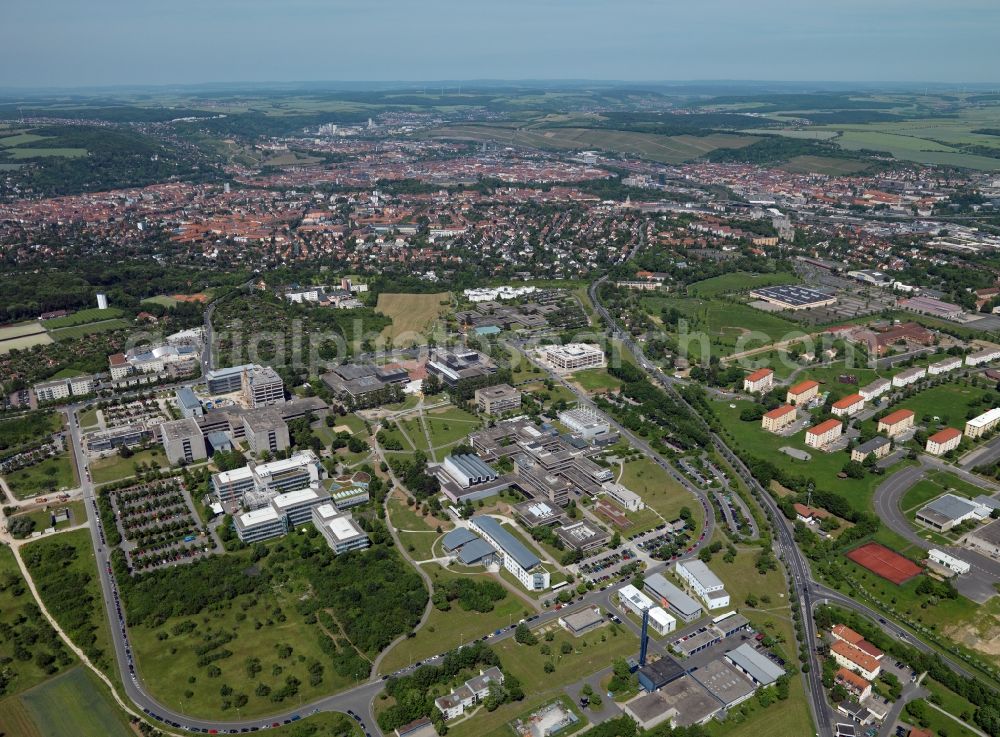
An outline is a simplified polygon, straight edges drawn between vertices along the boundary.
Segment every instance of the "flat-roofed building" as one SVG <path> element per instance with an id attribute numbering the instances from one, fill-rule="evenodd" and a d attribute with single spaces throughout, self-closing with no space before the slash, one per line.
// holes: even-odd
<path id="1" fill-rule="evenodd" d="M 267 407 L 243 416 L 244 434 L 251 452 L 258 454 L 266 451 L 273 455 L 286 449 L 290 446 L 290 440 L 288 427 L 281 414 L 276 408 Z"/>
<path id="2" fill-rule="evenodd" d="M 762 418 L 762 428 L 770 432 L 775 433 L 779 432 L 785 427 L 795 422 L 797 416 L 797 412 L 794 405 L 786 404 L 769 411 L 764 414 Z"/>
<path id="3" fill-rule="evenodd" d="M 983 526 L 978 527 L 964 537 L 963 542 L 968 548 L 984 555 L 995 559 L 1000 558 L 1000 519 Z"/>
<path id="4" fill-rule="evenodd" d="M 500 554 L 504 568 L 512 573 L 526 589 L 536 591 L 548 589 L 550 585 L 550 573 L 544 569 L 539 558 L 511 533 L 496 519 L 483 515 L 472 516 L 468 522 L 470 528 L 478 534 Z"/>
<path id="5" fill-rule="evenodd" d="M 570 343 L 565 345 L 548 346 L 542 349 L 547 362 L 560 371 L 573 371 L 591 368 L 603 367 L 605 363 L 605 353 L 598 344 Z"/>
<path id="6" fill-rule="evenodd" d="M 159 425 L 162 442 L 167 459 L 172 466 L 181 463 L 190 463 L 207 458 L 207 449 L 201 429 L 197 422 L 190 416 L 179 420 L 163 422 Z"/>
<path id="7" fill-rule="evenodd" d="M 956 526 L 970 519 L 978 519 L 978 506 L 967 499 L 951 494 L 944 494 L 921 508 L 916 514 L 916 521 L 939 532 L 946 532 Z"/>
<path id="8" fill-rule="evenodd" d="M 588 407 L 579 407 L 558 413 L 558 418 L 570 432 L 588 440 L 598 436 L 608 434 L 611 428 L 610 423 L 598 412 Z"/>
<path id="9" fill-rule="evenodd" d="M 813 380 L 805 380 L 791 387 L 786 394 L 786 403 L 792 405 L 798 406 L 807 404 L 818 395 L 819 389 L 819 383 Z"/>
<path id="10" fill-rule="evenodd" d="M 558 623 L 574 636 L 578 637 L 602 625 L 606 621 L 598 607 L 586 607 L 569 614 L 564 614 L 558 619 Z"/>
<path id="11" fill-rule="evenodd" d="M 584 519 L 570 524 L 566 524 L 556 529 L 556 536 L 566 545 L 572 549 L 586 552 L 605 544 L 610 537 L 607 532 L 598 527 L 588 520 Z"/>
<path id="12" fill-rule="evenodd" d="M 271 500 L 270 505 L 278 514 L 284 518 L 289 528 L 293 528 L 309 521 L 312 515 L 312 509 L 320 505 L 329 503 L 329 496 L 315 488 L 310 487 L 280 494 Z"/>
<path id="13" fill-rule="evenodd" d="M 851 452 L 851 460 L 857 462 L 864 462 L 871 454 L 877 459 L 885 457 L 891 452 L 892 444 L 891 439 L 881 436 L 877 436 L 856 446 Z"/>
<path id="14" fill-rule="evenodd" d="M 649 627 L 662 636 L 672 632 L 676 629 L 677 621 L 673 616 L 668 613 L 661 607 L 655 605 L 649 609 Z"/>
<path id="15" fill-rule="evenodd" d="M 812 288 L 799 285 L 778 285 L 751 290 L 750 296 L 763 300 L 784 310 L 803 310 L 823 307 L 835 304 L 837 300 L 835 296 Z"/>
<path id="16" fill-rule="evenodd" d="M 676 574 L 684 581 L 704 603 L 709 610 L 725 607 L 730 605 L 730 598 L 721 580 L 705 563 L 699 560 L 689 560 L 687 561 L 678 561 L 675 566 Z"/>
<path id="17" fill-rule="evenodd" d="M 965 358 L 966 365 L 975 366 L 995 361 L 1000 358 L 1000 349 L 991 347 L 968 354 Z"/>
<path id="18" fill-rule="evenodd" d="M 848 417 L 861 412 L 864 408 L 865 400 L 858 392 L 847 396 L 833 403 L 831 410 L 834 415 L 840 417 Z"/>
<path id="19" fill-rule="evenodd" d="M 513 507 L 515 516 L 526 528 L 554 525 L 564 520 L 560 509 L 544 501 L 536 500 L 528 500 L 517 504 Z"/>
<path id="20" fill-rule="evenodd" d="M 641 496 L 619 484 L 609 482 L 605 482 L 601 487 L 607 497 L 611 499 L 628 511 L 636 512 L 645 509 L 646 506 Z"/>
<path id="21" fill-rule="evenodd" d="M 233 517 L 233 524 L 239 539 L 246 544 L 250 544 L 282 536 L 287 532 L 285 521 L 270 505 L 259 509 L 248 511 Z"/>
<path id="22" fill-rule="evenodd" d="M 650 693 L 659 689 L 684 675 L 685 670 L 674 658 L 667 656 L 651 662 L 639 668 L 638 675 L 640 685 Z"/>
<path id="23" fill-rule="evenodd" d="M 365 408 L 392 399 L 395 394 L 394 387 L 400 387 L 409 381 L 409 373 L 401 367 L 391 366 L 378 366 L 368 363 L 346 364 L 334 367 L 321 378 L 335 395 L 356 408 Z"/>
<path id="24" fill-rule="evenodd" d="M 489 415 L 500 415 L 520 410 L 522 398 L 521 391 L 507 384 L 500 384 L 492 386 L 476 389 L 475 398 L 479 411 Z"/>
<path id="25" fill-rule="evenodd" d="M 927 453 L 937 456 L 943 455 L 958 447 L 962 441 L 963 434 L 959 429 L 949 427 L 941 430 L 935 433 L 928 438 L 925 449 Z"/>
<path id="26" fill-rule="evenodd" d="M 651 609 L 654 605 L 651 599 L 643 594 L 634 585 L 627 584 L 617 591 L 617 597 L 619 602 L 628 610 L 640 617 L 647 609 Z"/>
<path id="27" fill-rule="evenodd" d="M 971 439 L 976 439 L 990 432 L 1000 423 L 1000 408 L 994 408 L 966 422 L 964 434 Z"/>
<path id="28" fill-rule="evenodd" d="M 901 388 L 915 383 L 923 378 L 927 375 L 927 369 L 924 367 L 912 367 L 901 372 L 892 377 L 892 387 Z"/>
<path id="29" fill-rule="evenodd" d="M 237 366 L 206 371 L 205 377 L 209 393 L 215 395 L 232 393 L 241 389 L 243 373 L 254 368 L 253 363 Z"/>
<path id="30" fill-rule="evenodd" d="M 951 356 L 940 361 L 932 363 L 927 367 L 927 375 L 939 375 L 959 369 L 962 365 L 962 359 L 957 356 Z"/>
<path id="31" fill-rule="evenodd" d="M 759 393 L 763 394 L 772 391 L 774 384 L 774 373 L 772 369 L 766 368 L 762 368 L 754 371 L 745 377 L 743 383 L 743 390 L 750 393 Z"/>
<path id="32" fill-rule="evenodd" d="M 428 372 L 436 376 L 445 384 L 450 387 L 455 387 L 461 382 L 468 379 L 480 379 L 497 373 L 498 367 L 490 358 L 477 351 L 469 349 L 458 349 L 452 350 L 434 349 L 426 366 Z"/>
<path id="33" fill-rule="evenodd" d="M 906 409 L 899 409 L 887 415 L 878 421 L 877 427 L 877 431 L 886 433 L 887 437 L 892 438 L 904 433 L 914 427 L 915 414 L 912 410 Z"/>
<path id="34" fill-rule="evenodd" d="M 288 491 L 317 485 L 320 477 L 320 466 L 318 457 L 310 450 L 296 452 L 291 458 L 265 463 L 252 463 L 247 466 L 213 474 L 212 479 L 213 490 L 221 503 L 230 507 L 239 502 L 246 493 L 259 492 L 272 495 Z"/>
<path id="35" fill-rule="evenodd" d="M 928 552 L 928 560 L 953 572 L 960 575 L 969 573 L 971 569 L 971 564 L 937 549 L 930 549 Z"/>
<path id="36" fill-rule="evenodd" d="M 810 447 L 821 449 L 838 439 L 841 435 L 843 430 L 843 422 L 833 419 L 829 419 L 807 429 L 805 435 L 805 444 Z"/>
<path id="37" fill-rule="evenodd" d="M 655 601 L 683 621 L 689 623 L 696 620 L 702 616 L 703 612 L 701 605 L 686 593 L 669 581 L 662 574 L 656 573 L 645 578 L 644 585 L 644 590 Z"/>
<path id="38" fill-rule="evenodd" d="M 248 407 L 255 408 L 285 403 L 284 383 L 275 370 L 269 366 L 255 366 L 244 371 L 241 378 L 241 383 L 244 399 Z"/>
<path id="39" fill-rule="evenodd" d="M 768 687 L 786 673 L 783 668 L 748 643 L 744 643 L 736 648 L 727 652 L 725 658 L 740 671 L 749 677 L 754 684 L 760 687 Z"/>
<path id="40" fill-rule="evenodd" d="M 331 549 L 338 555 L 355 550 L 360 550 L 368 547 L 370 543 L 368 536 L 353 519 L 350 513 L 337 510 L 332 504 L 327 503 L 315 506 L 311 510 L 311 516 L 313 523 L 322 535 Z"/>
<path id="41" fill-rule="evenodd" d="M 32 387 L 38 403 L 54 401 L 65 398 L 68 398 L 71 394 L 69 382 L 63 378 L 54 380 L 37 383 Z"/>
<path id="42" fill-rule="evenodd" d="M 892 385 L 891 380 L 880 378 L 859 389 L 859 393 L 866 401 L 870 401 L 884 394 L 889 391 Z"/>
<path id="43" fill-rule="evenodd" d="M 756 692 L 757 686 L 743 671 L 724 659 L 720 658 L 711 661 L 700 667 L 695 674 L 698 681 L 721 702 L 724 708 L 730 709 L 747 700 Z"/>

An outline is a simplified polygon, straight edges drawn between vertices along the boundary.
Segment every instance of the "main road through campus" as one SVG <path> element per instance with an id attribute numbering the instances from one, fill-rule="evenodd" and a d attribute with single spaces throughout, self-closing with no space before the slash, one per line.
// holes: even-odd
<path id="1" fill-rule="evenodd" d="M 765 507 L 772 521 L 778 554 L 788 567 L 790 582 L 800 605 L 810 660 L 808 672 L 804 674 L 807 695 L 815 717 L 818 733 L 826 737 L 832 737 L 833 733 L 831 714 L 822 684 L 822 670 L 818 663 L 817 648 L 819 640 L 811 613 L 816 606 L 829 602 L 855 611 L 878 622 L 883 630 L 926 653 L 937 652 L 918 639 L 905 628 L 872 609 L 812 579 L 810 569 L 801 552 L 795 544 L 791 530 L 770 494 L 758 483 L 738 456 L 713 432 L 708 424 L 676 389 L 677 380 L 668 376 L 654 366 L 628 333 L 620 328 L 617 322 L 600 302 L 597 293 L 600 286 L 608 277 L 604 276 L 590 285 L 589 294 L 592 302 L 607 326 L 612 337 L 620 341 L 627 347 L 650 377 L 665 388 L 674 399 L 684 404 L 710 435 L 717 450 L 723 455 Z M 952 670 L 966 677 L 975 677 L 972 673 L 952 659 L 937 653 Z"/>

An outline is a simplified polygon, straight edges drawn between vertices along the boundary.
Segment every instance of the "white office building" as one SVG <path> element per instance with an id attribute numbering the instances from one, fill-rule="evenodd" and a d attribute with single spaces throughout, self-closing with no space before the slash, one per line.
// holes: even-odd
<path id="1" fill-rule="evenodd" d="M 661 607 L 655 606 L 649 609 L 649 626 L 660 635 L 665 635 L 676 630 L 677 620 Z"/>
<path id="2" fill-rule="evenodd" d="M 545 359 L 554 367 L 562 371 L 574 371 L 589 368 L 603 367 L 605 363 L 605 356 L 603 350 L 597 344 L 571 343 L 561 346 L 550 346 L 543 349 Z"/>
<path id="3" fill-rule="evenodd" d="M 610 423 L 596 411 L 588 407 L 580 407 L 558 413 L 558 418 L 571 433 L 579 435 L 584 439 L 589 440 L 599 435 L 610 433 Z"/>
<path id="4" fill-rule="evenodd" d="M 318 485 L 320 477 L 320 465 L 318 457 L 310 450 L 297 452 L 292 458 L 260 464 L 252 463 L 245 467 L 217 473 L 212 476 L 213 490 L 222 504 L 231 508 L 238 505 L 246 494 L 253 492 L 259 492 L 264 495 L 275 495 L 286 491 Z"/>
<path id="5" fill-rule="evenodd" d="M 342 512 L 336 509 L 332 504 L 326 503 L 312 508 L 311 513 L 313 523 L 327 542 L 330 548 L 338 555 L 354 550 L 360 550 L 368 547 L 370 543 L 368 536 L 357 524 L 349 512 Z"/>
<path id="6" fill-rule="evenodd" d="M 617 591 L 618 601 L 627 609 L 640 618 L 647 609 L 652 609 L 654 605 L 653 601 L 631 584 L 627 584 Z"/>
<path id="7" fill-rule="evenodd" d="M 685 582 L 704 603 L 709 610 L 730 606 L 730 598 L 721 580 L 701 560 L 679 561 L 675 567 L 677 575 Z"/>
<path id="8" fill-rule="evenodd" d="M 606 496 L 614 501 L 628 511 L 634 512 L 643 510 L 646 506 L 641 496 L 621 485 L 615 483 L 607 482 L 601 485 Z"/>

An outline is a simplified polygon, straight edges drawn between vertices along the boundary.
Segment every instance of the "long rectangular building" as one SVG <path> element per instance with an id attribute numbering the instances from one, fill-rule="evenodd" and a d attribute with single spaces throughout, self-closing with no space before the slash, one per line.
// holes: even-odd
<path id="1" fill-rule="evenodd" d="M 711 610 L 729 606 L 730 602 L 729 594 L 725 591 L 723 583 L 715 573 L 711 571 L 705 563 L 699 560 L 678 561 L 675 567 L 678 576 L 689 585 L 695 593 L 705 604 L 707 608 Z"/>
<path id="2" fill-rule="evenodd" d="M 469 527 L 501 554 L 504 568 L 511 572 L 526 589 L 536 591 L 548 589 L 550 585 L 550 574 L 542 566 L 540 559 L 497 520 L 486 515 L 476 515 L 469 520 Z"/>

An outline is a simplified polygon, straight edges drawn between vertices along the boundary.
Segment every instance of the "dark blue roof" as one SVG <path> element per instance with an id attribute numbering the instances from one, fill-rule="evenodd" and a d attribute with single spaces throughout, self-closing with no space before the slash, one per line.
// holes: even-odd
<path id="1" fill-rule="evenodd" d="M 478 538 L 468 543 L 461 548 L 459 552 L 459 561 L 464 564 L 469 565 L 477 563 L 487 556 L 494 554 L 494 549 L 485 540 Z"/>
<path id="2" fill-rule="evenodd" d="M 486 516 L 475 516 L 470 521 L 478 526 L 484 533 L 492 538 L 500 547 L 505 554 L 510 555 L 525 571 L 530 570 L 541 562 L 537 556 L 533 553 L 519 540 L 515 537 L 496 519 Z"/>
<path id="3" fill-rule="evenodd" d="M 480 539 L 473 532 L 466 528 L 457 528 L 449 532 L 443 537 L 442 542 L 445 551 L 450 552 L 474 540 Z"/>

